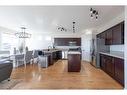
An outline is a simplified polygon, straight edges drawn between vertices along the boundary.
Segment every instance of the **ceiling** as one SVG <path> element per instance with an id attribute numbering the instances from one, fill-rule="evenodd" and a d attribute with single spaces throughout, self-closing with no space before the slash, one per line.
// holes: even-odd
<path id="1" fill-rule="evenodd" d="M 54 33 L 55 32 L 61 32 L 57 30 L 58 26 L 62 26 L 66 28 L 69 31 L 67 32 L 72 32 L 72 22 L 75 21 L 76 23 L 75 28 L 76 26 L 76 31 L 77 33 L 80 32 L 85 29 L 95 29 L 95 28 L 104 24 L 111 20 L 123 12 L 124 12 L 124 7 L 122 6 L 0 6 L 0 26 L 6 27 L 17 31 L 21 31 L 20 28 L 20 27 L 25 26 L 29 32 L 40 32 L 45 33 L 50 32 Z M 91 19 L 90 16 L 90 12 L 89 10 L 91 7 L 99 11 L 99 19 L 96 21 L 95 19 Z"/>

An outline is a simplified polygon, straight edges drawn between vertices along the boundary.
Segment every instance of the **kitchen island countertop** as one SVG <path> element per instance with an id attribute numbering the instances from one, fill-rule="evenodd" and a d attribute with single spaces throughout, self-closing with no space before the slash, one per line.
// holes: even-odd
<path id="1" fill-rule="evenodd" d="M 46 53 L 51 53 L 59 51 L 62 51 L 59 49 L 51 49 L 47 50 L 49 49 L 44 49 L 43 52 Z"/>
<path id="2" fill-rule="evenodd" d="M 77 51 L 68 51 L 68 54 L 81 54 L 81 52 Z"/>

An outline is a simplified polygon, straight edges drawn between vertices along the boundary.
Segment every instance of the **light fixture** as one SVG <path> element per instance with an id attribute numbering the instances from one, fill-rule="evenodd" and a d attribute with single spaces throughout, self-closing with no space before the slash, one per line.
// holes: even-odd
<path id="1" fill-rule="evenodd" d="M 73 33 L 75 33 L 75 22 L 73 22 Z"/>
<path id="2" fill-rule="evenodd" d="M 94 16 L 97 21 L 98 19 L 98 11 L 92 8 L 90 8 L 90 16 L 93 20 Z"/>
<path id="3" fill-rule="evenodd" d="M 25 29 L 25 27 L 21 27 L 22 32 L 19 32 L 15 33 L 16 37 L 21 38 L 30 38 L 31 36 L 31 34 L 25 32 L 26 27 Z"/>
<path id="4" fill-rule="evenodd" d="M 67 29 L 65 28 L 60 26 L 59 25 L 58 30 L 63 31 L 65 31 L 66 33 Z"/>
<path id="5" fill-rule="evenodd" d="M 30 38 L 31 36 L 31 34 L 25 32 L 26 27 L 25 29 L 25 27 L 21 27 L 21 30 L 23 31 L 15 33 L 15 36 L 21 39 L 24 39 L 21 41 L 23 41 L 20 47 L 19 46 L 20 53 L 24 52 L 25 54 L 26 50 L 26 45 L 24 44 L 26 44 L 25 40 L 27 39 L 25 38 Z M 20 48 L 23 50 L 22 52 L 20 49 Z"/>
<path id="6" fill-rule="evenodd" d="M 59 26 L 57 29 L 61 31 L 65 31 L 66 33 L 67 29 L 66 28 Z M 75 33 L 75 23 L 77 22 L 72 22 L 73 26 L 72 27 L 73 33 Z"/>

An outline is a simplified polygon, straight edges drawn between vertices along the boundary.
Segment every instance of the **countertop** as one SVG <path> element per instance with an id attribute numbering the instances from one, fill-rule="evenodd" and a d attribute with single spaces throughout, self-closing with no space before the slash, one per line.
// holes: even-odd
<path id="1" fill-rule="evenodd" d="M 44 49 L 43 52 L 46 53 L 52 53 L 58 51 L 62 51 L 59 49 L 51 49 L 47 50 L 49 49 Z"/>
<path id="2" fill-rule="evenodd" d="M 112 51 L 108 52 L 98 52 L 101 54 L 107 55 L 119 58 L 124 59 L 124 52 Z"/>
<path id="3" fill-rule="evenodd" d="M 77 51 L 68 51 L 68 54 L 81 54 L 81 52 Z"/>

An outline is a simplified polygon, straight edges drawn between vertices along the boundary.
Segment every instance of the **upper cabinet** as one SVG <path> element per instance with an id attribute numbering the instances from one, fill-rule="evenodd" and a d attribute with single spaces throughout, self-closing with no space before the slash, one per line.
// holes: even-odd
<path id="1" fill-rule="evenodd" d="M 112 40 L 113 40 L 112 44 L 115 45 L 120 44 L 124 44 L 124 22 L 121 23 L 113 27 L 112 30 L 113 37 Z"/>
<path id="2" fill-rule="evenodd" d="M 124 21 L 112 27 L 97 35 L 97 38 L 104 39 L 105 41 L 105 45 L 117 45 L 124 44 Z"/>
<path id="3" fill-rule="evenodd" d="M 54 38 L 54 44 L 57 46 L 81 46 L 81 38 Z"/>
<path id="4" fill-rule="evenodd" d="M 113 39 L 112 41 L 113 36 L 112 32 L 112 28 L 109 29 L 105 31 L 106 36 L 105 41 L 105 45 L 109 45 L 113 44 Z"/>

